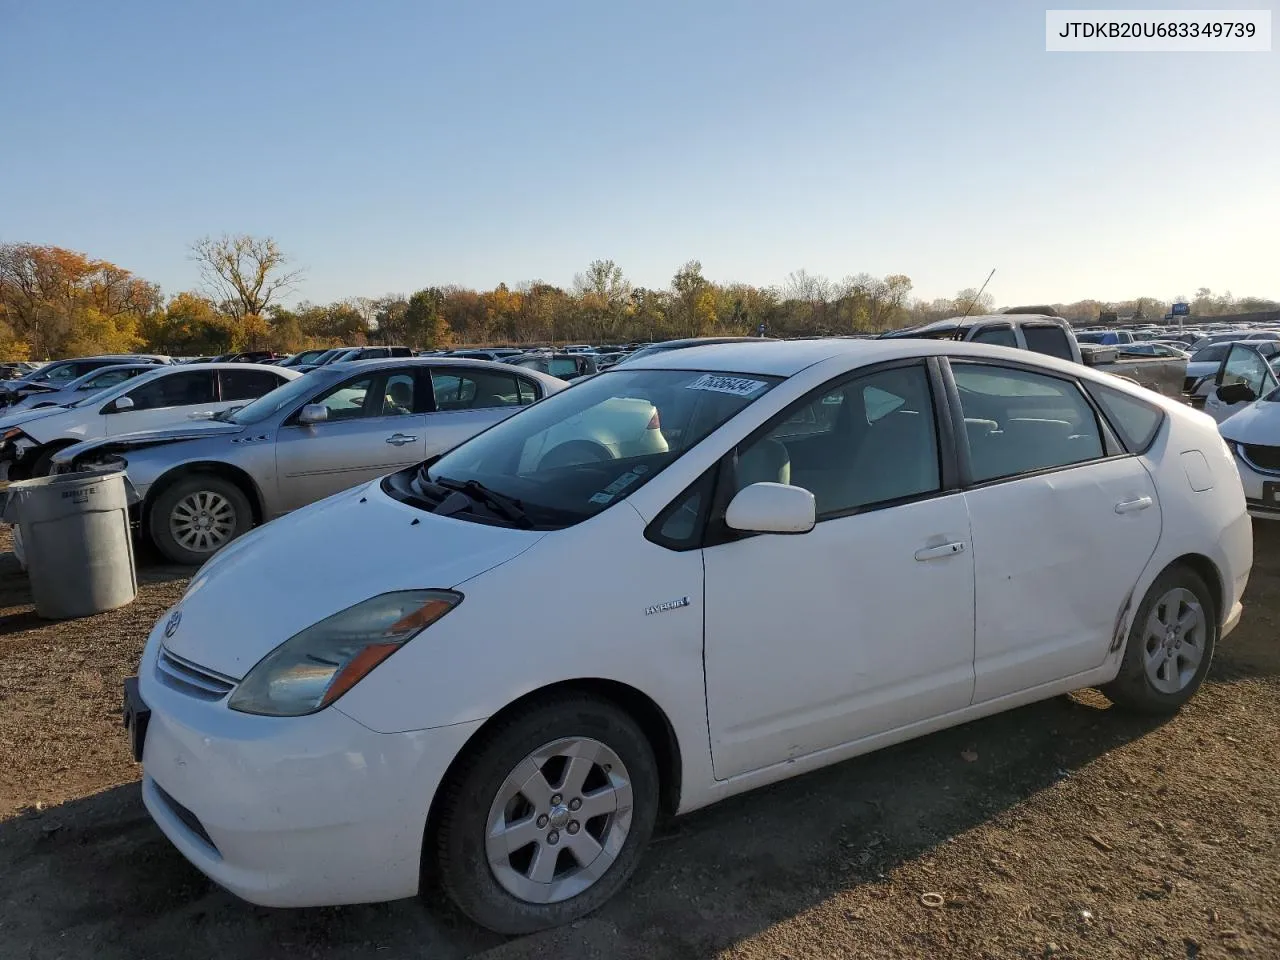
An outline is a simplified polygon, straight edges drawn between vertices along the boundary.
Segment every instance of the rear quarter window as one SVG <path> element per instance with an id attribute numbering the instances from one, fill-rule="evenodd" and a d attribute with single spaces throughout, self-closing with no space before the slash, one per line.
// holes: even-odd
<path id="1" fill-rule="evenodd" d="M 1144 453 L 1150 446 L 1164 421 L 1164 411 L 1127 393 L 1093 382 L 1085 382 L 1087 392 L 1098 405 L 1125 447 L 1131 453 Z"/>

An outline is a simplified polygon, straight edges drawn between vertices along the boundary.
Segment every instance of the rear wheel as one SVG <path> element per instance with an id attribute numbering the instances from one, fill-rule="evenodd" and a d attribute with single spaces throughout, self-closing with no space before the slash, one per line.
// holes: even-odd
<path id="1" fill-rule="evenodd" d="M 436 852 L 441 885 L 462 911 L 480 924 L 503 934 L 520 934 L 569 922 L 599 908 L 623 885 L 633 871 L 652 832 L 658 810 L 658 771 L 652 750 L 640 727 L 624 712 L 607 702 L 582 695 L 538 705 L 502 724 L 474 749 L 442 789 Z"/>
<path id="2" fill-rule="evenodd" d="M 1151 714 L 1172 714 L 1195 694 L 1209 669 L 1218 634 L 1218 617 L 1212 594 L 1200 576 L 1190 568 L 1178 566 L 1163 572 L 1146 594 L 1131 627 L 1123 660 L 1117 678 L 1103 688 L 1103 692 L 1117 705 L 1136 712 Z"/>
<path id="3" fill-rule="evenodd" d="M 229 480 L 210 474 L 196 474 L 172 484 L 159 495 L 150 510 L 150 534 L 158 549 L 171 561 L 185 565 L 200 565 L 236 538 L 249 531 L 253 522 L 251 505 L 242 490 Z"/>

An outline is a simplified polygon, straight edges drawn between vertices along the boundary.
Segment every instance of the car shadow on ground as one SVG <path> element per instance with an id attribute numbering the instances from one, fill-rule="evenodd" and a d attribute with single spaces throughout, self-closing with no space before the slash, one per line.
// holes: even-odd
<path id="1" fill-rule="evenodd" d="M 741 796 L 675 822 L 656 841 L 626 895 L 601 913 L 634 939 L 654 946 L 671 938 L 683 943 L 685 953 L 701 955 L 719 950 L 852 887 L 879 881 L 898 865 L 920 857 L 966 831 L 999 818 L 1032 795 L 1067 781 L 1075 772 L 1111 750 L 1151 732 L 1163 721 L 1121 714 L 1093 691 L 1083 691 L 961 726 Z M 668 909 L 636 912 L 634 902 L 669 903 Z"/>
<path id="2" fill-rule="evenodd" d="M 598 915 L 619 931 L 610 955 L 698 957 L 727 946 L 848 888 L 877 881 L 887 872 L 1063 781 L 1105 752 L 1151 731 L 1158 722 L 1123 716 L 1089 693 L 1051 700 L 934 735 L 734 799 L 661 827 L 632 883 Z M 325 958 L 425 955 L 444 958 L 466 956 L 502 943 L 502 938 L 477 929 L 441 900 L 425 908 L 416 901 L 346 908 L 271 910 L 246 905 L 208 882 L 173 849 L 145 813 L 136 783 L 0 823 L 0 899 L 15 906 L 0 935 L 18 955 L 54 954 L 71 958 L 113 956 L 103 945 L 112 944 L 120 956 L 164 955 L 179 941 L 183 957 L 311 957 L 319 950 Z"/>

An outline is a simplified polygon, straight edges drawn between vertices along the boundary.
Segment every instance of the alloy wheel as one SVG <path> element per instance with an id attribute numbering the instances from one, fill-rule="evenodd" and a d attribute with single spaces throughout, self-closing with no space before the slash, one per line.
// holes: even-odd
<path id="1" fill-rule="evenodd" d="M 221 494 L 214 491 L 196 491 L 179 500 L 172 509 L 169 520 L 169 529 L 175 541 L 183 548 L 198 553 L 211 553 L 221 548 L 233 538 L 236 528 L 236 517 L 234 505 Z"/>
<path id="2" fill-rule="evenodd" d="M 1167 694 L 1177 693 L 1193 681 L 1205 653 L 1208 630 L 1204 608 L 1196 595 L 1189 590 L 1179 587 L 1163 595 L 1154 605 L 1148 618 L 1144 635 L 1144 663 L 1147 677 L 1154 689 Z"/>
<path id="3" fill-rule="evenodd" d="M 485 839 L 487 857 L 495 879 L 509 894 L 529 904 L 551 904 L 577 896 L 595 884 L 615 862 L 629 834 L 632 816 L 632 788 L 629 774 L 617 754 L 606 745 L 592 738 L 576 737 L 555 740 L 532 752 L 507 775 L 490 808 Z"/>

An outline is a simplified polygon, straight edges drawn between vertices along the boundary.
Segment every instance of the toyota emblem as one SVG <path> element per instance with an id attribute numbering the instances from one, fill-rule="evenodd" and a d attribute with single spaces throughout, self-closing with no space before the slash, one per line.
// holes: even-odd
<path id="1" fill-rule="evenodd" d="M 180 610 L 175 610 L 169 617 L 164 628 L 164 634 L 165 638 L 171 638 L 176 632 L 181 622 L 182 614 Z"/>

